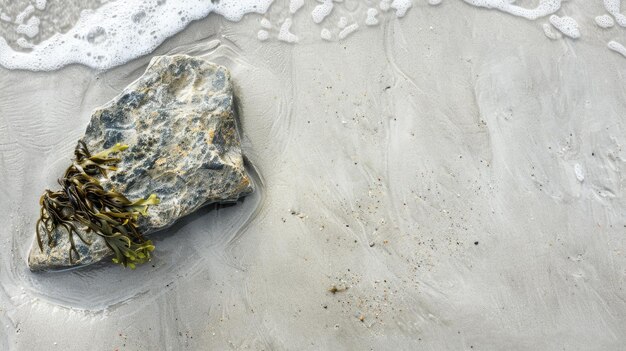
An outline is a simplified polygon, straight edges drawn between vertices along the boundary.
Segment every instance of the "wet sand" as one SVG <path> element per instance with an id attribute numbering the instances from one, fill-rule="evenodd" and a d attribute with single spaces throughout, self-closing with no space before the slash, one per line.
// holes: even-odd
<path id="1" fill-rule="evenodd" d="M 619 350 L 626 342 L 625 201 L 624 194 L 626 86 L 624 82 L 626 59 L 604 47 L 615 34 L 593 27 L 580 40 L 549 41 L 535 23 L 494 11 L 474 9 L 460 2 L 444 2 L 441 7 L 415 6 L 403 20 L 390 19 L 375 28 L 360 30 L 344 41 L 333 43 L 303 39 L 297 46 L 273 41 L 262 43 L 256 38 L 260 16 L 249 16 L 237 25 L 211 15 L 165 43 L 154 54 L 185 53 L 204 57 L 231 69 L 236 88 L 244 149 L 260 191 L 235 206 L 203 210 L 153 238 L 157 247 L 154 260 L 132 272 L 107 263 L 56 274 L 32 274 L 26 265 L 42 191 L 55 185 L 89 119 L 91 110 L 114 96 L 143 72 L 152 54 L 103 73 L 74 65 L 48 74 L 0 70 L 0 224 L 0 350 L 61 350 L 244 349 L 328 349 Z M 314 24 L 304 20 L 294 31 L 319 30 Z"/>

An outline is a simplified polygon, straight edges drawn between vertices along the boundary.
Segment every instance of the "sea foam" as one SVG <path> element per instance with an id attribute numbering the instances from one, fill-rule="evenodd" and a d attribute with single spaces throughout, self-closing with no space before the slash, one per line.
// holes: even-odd
<path id="1" fill-rule="evenodd" d="M 73 28 L 63 34 L 58 33 L 36 45 L 28 52 L 15 51 L 8 44 L 5 39 L 0 37 L 0 65 L 10 69 L 38 70 L 54 70 L 69 64 L 79 63 L 97 69 L 104 70 L 124 63 L 151 52 L 166 39 L 186 27 L 190 22 L 205 17 L 212 12 L 219 14 L 230 20 L 238 21 L 247 13 L 265 13 L 273 0 L 223 0 L 219 1 L 193 0 L 180 1 L 170 0 L 127 1 L 120 0 L 106 3 L 94 11 L 84 11 Z M 38 20 L 26 21 L 22 18 L 24 25 L 20 29 L 27 36 L 35 35 L 39 24 Z M 45 7 L 46 1 L 37 1 L 35 6 L 39 9 Z M 34 10 L 31 5 L 28 10 Z"/>
<path id="2" fill-rule="evenodd" d="M 538 5 L 533 8 L 526 8 L 516 4 L 515 1 L 503 0 L 463 0 L 466 2 L 474 6 L 497 9 L 501 11 L 509 13 L 513 15 L 533 20 L 542 17 L 552 14 L 559 10 L 561 6 L 561 0 L 540 0 Z"/>
<path id="3" fill-rule="evenodd" d="M 95 69 L 104 70 L 122 64 L 151 52 L 167 39 L 182 30 L 191 22 L 205 17 L 211 13 L 219 14 L 229 20 L 238 21 L 247 13 L 265 14 L 275 0 L 114 0 L 106 2 L 95 10 L 84 10 L 74 27 L 64 34 L 57 33 L 39 43 L 40 29 L 44 22 L 37 17 L 47 8 L 47 0 L 26 0 L 24 7 L 12 17 L 0 8 L 0 21 L 14 25 L 19 38 L 12 38 L 12 46 L 0 36 L 0 65 L 10 69 L 39 70 L 54 70 L 70 64 L 82 64 Z M 363 4 L 362 11 L 358 16 L 342 16 L 346 2 L 341 0 L 282 0 L 283 5 L 288 4 L 288 13 L 281 13 L 277 16 L 263 16 L 273 18 L 274 24 L 267 17 L 259 21 L 260 27 L 251 34 L 263 42 L 274 40 L 295 44 L 312 33 L 298 32 L 299 27 L 296 21 L 308 20 L 320 25 L 319 38 L 325 41 L 345 41 L 354 32 L 405 16 L 414 5 L 418 4 L 417 0 L 369 0 Z M 537 0 L 530 3 L 513 0 L 454 0 L 478 7 L 492 9 L 531 20 L 548 17 L 548 22 L 540 25 L 547 37 L 553 40 L 563 40 L 562 33 L 571 40 L 582 36 L 577 19 L 563 15 L 560 10 L 563 0 Z M 626 28 L 626 16 L 621 13 L 621 0 L 595 0 L 602 3 L 608 13 L 595 16 L 595 23 L 601 28 L 611 28 L 615 23 Z M 621 47 L 614 43 L 609 45 L 610 49 L 622 53 Z M 309 16 L 295 16 L 303 8 L 308 9 Z M 443 0 L 425 0 L 430 5 L 440 5 Z M 334 22 L 340 16 L 339 22 Z"/>

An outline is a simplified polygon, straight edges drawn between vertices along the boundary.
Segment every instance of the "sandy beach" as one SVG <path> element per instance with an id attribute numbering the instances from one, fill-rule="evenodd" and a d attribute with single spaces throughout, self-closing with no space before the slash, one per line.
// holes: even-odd
<path id="1" fill-rule="evenodd" d="M 307 20 L 314 3 L 295 15 L 291 32 L 300 35 L 298 44 L 258 39 L 261 18 L 273 20 L 288 10 L 276 3 L 265 16 L 253 14 L 233 23 L 213 13 L 163 43 L 152 53 L 105 72 L 74 64 L 49 73 L 0 69 L 0 350 L 620 350 L 626 343 L 626 155 L 626 58 L 606 48 L 610 40 L 626 41 L 626 28 L 601 29 L 585 13 L 603 14 L 602 2 L 568 1 L 560 11 L 578 19 L 584 34 L 578 39 L 549 40 L 540 26 L 548 20 L 531 21 L 498 11 L 476 8 L 460 1 L 445 1 L 436 7 L 416 1 L 404 18 L 382 17 L 379 26 L 363 27 L 343 40 L 321 41 L 319 25 Z M 153 237 L 157 247 L 152 261 L 132 271 L 105 262 L 77 270 L 31 274 L 25 261 L 33 241 L 41 192 L 56 185 L 95 108 L 108 101 L 143 73 L 152 56 L 177 53 L 199 56 L 232 70 L 245 155 L 258 190 L 235 206 L 205 208 Z M 350 13 L 350 2 L 326 19 L 334 22 Z M 280 25 L 267 30 L 274 35 Z"/>

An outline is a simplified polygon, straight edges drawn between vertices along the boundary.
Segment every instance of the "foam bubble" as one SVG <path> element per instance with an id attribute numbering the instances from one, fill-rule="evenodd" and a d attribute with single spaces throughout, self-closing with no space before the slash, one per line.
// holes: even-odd
<path id="1" fill-rule="evenodd" d="M 12 20 L 10 16 L 6 14 L 1 11 L 0 12 L 0 20 L 1 20 L 5 22 L 11 22 Z"/>
<path id="2" fill-rule="evenodd" d="M 545 36 L 552 40 L 556 40 L 562 38 L 562 35 L 558 32 L 554 31 L 552 26 L 548 23 L 544 23 L 542 26 Z"/>
<path id="3" fill-rule="evenodd" d="M 95 11 L 84 11 L 73 28 L 63 34 L 58 33 L 37 45 L 29 52 L 19 52 L 12 49 L 4 38 L 0 38 L 0 65 L 10 69 L 41 70 L 54 70 L 69 64 L 79 63 L 97 69 L 107 69 L 124 63 L 151 52 L 167 38 L 177 33 L 193 21 L 205 17 L 213 11 L 232 21 L 238 21 L 247 13 L 265 13 L 273 0 L 242 0 L 200 1 L 146 0 L 147 1 L 115 1 L 107 2 Z M 34 33 L 34 22 L 24 22 L 35 10 L 34 5 L 30 5 L 16 17 L 16 24 L 26 24 L 21 30 L 28 35 Z M 35 2 L 37 6 L 42 6 L 44 2 Z"/>
<path id="4" fill-rule="evenodd" d="M 267 18 L 262 18 L 260 22 L 261 27 L 266 29 L 270 29 L 272 28 L 272 24 L 271 23 Z"/>
<path id="5" fill-rule="evenodd" d="M 41 11 L 45 9 L 47 4 L 47 0 L 35 0 L 35 5 L 36 9 L 41 10 Z"/>
<path id="6" fill-rule="evenodd" d="M 21 47 L 27 49 L 31 49 L 35 47 L 35 45 L 29 42 L 24 38 L 18 38 L 16 41 L 17 44 Z"/>
<path id="7" fill-rule="evenodd" d="M 293 23 L 291 18 L 287 18 L 283 23 L 279 31 L 278 38 L 279 40 L 287 42 L 292 43 L 298 42 L 299 38 L 294 34 L 290 32 L 290 29 Z"/>
<path id="8" fill-rule="evenodd" d="M 626 27 L 626 16 L 620 13 L 616 13 L 614 14 L 615 20 L 621 27 Z"/>
<path id="9" fill-rule="evenodd" d="M 577 22 L 573 18 L 566 16 L 560 17 L 556 15 L 552 15 L 549 19 L 550 23 L 561 32 L 565 35 L 574 39 L 578 38 L 580 37 L 580 33 Z"/>
<path id="10" fill-rule="evenodd" d="M 391 8 L 392 8 L 396 10 L 396 16 L 399 17 L 404 17 L 407 12 L 412 6 L 412 1 L 410 0 L 394 0 L 391 4 Z"/>
<path id="11" fill-rule="evenodd" d="M 323 28 L 321 31 L 320 36 L 323 40 L 330 41 L 332 40 L 332 34 L 329 29 Z"/>
<path id="12" fill-rule="evenodd" d="M 365 21 L 365 22 L 367 26 L 373 26 L 378 25 L 379 21 L 376 17 L 378 14 L 378 10 L 374 8 L 369 8 L 367 12 L 367 17 Z"/>
<path id="13" fill-rule="evenodd" d="M 33 13 L 35 9 L 33 5 L 29 5 L 20 13 L 16 16 L 15 20 L 15 24 L 23 24 L 26 18 L 27 18 Z"/>
<path id="14" fill-rule="evenodd" d="M 16 28 L 16 32 L 19 34 L 23 34 L 31 38 L 35 37 L 39 32 L 39 28 L 40 22 L 39 18 L 35 17 L 31 17 L 25 24 L 21 24 Z"/>
<path id="15" fill-rule="evenodd" d="M 610 41 L 607 46 L 608 46 L 609 49 L 618 53 L 626 57 L 626 47 L 623 45 L 615 41 Z"/>
<path id="16" fill-rule="evenodd" d="M 613 27 L 615 23 L 612 17 L 608 15 L 601 15 L 603 16 L 599 16 L 595 17 L 595 22 L 599 27 L 604 28 L 608 28 Z"/>
<path id="17" fill-rule="evenodd" d="M 540 0 L 538 5 L 534 8 L 525 8 L 514 4 L 514 1 L 502 0 L 463 0 L 467 3 L 475 6 L 489 8 L 493 8 L 519 17 L 523 17 L 532 20 L 552 14 L 559 10 L 561 6 L 561 0 Z"/>
<path id="18" fill-rule="evenodd" d="M 384 12 L 385 12 L 389 10 L 391 5 L 390 4 L 390 0 L 381 0 L 379 4 L 379 8 Z"/>
<path id="19" fill-rule="evenodd" d="M 291 0 L 290 2 L 289 9 L 291 14 L 295 14 L 299 9 L 303 7 L 304 3 L 304 0 Z"/>
<path id="20" fill-rule="evenodd" d="M 574 171 L 576 178 L 579 182 L 583 182 L 585 177 L 584 175 L 584 171 L 582 167 L 579 163 L 576 163 L 574 166 Z"/>
<path id="21" fill-rule="evenodd" d="M 621 0 L 603 0 L 604 6 L 607 11 L 611 14 L 615 14 L 620 12 L 620 4 Z"/>
<path id="22" fill-rule="evenodd" d="M 330 14 L 334 6 L 332 0 L 324 0 L 323 2 L 315 7 L 311 14 L 312 17 L 314 22 L 319 24 L 320 23 Z"/>
<path id="23" fill-rule="evenodd" d="M 342 29 L 344 28 L 348 25 L 348 21 L 346 17 L 341 17 L 338 22 L 337 26 Z"/>
<path id="24" fill-rule="evenodd" d="M 265 41 L 265 40 L 269 39 L 269 33 L 265 30 L 259 30 L 257 34 L 257 38 L 261 41 Z"/>
<path id="25" fill-rule="evenodd" d="M 359 27 L 357 23 L 355 23 L 346 27 L 338 34 L 338 38 L 340 39 L 344 39 L 345 38 L 352 33 L 356 31 Z"/>
<path id="26" fill-rule="evenodd" d="M 435 6 L 441 4 L 442 0 L 428 0 L 429 5 L 431 5 Z"/>

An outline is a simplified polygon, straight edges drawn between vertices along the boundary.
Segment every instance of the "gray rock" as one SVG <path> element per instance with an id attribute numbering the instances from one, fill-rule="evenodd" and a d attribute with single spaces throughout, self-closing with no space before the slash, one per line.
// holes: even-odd
<path id="1" fill-rule="evenodd" d="M 121 158 L 117 171 L 109 173 L 109 179 L 101 182 L 106 189 L 112 187 L 132 200 L 144 198 L 155 192 L 160 199 L 160 205 L 149 207 L 148 216 L 141 219 L 139 226 L 144 235 L 168 227 L 178 219 L 210 203 L 232 202 L 252 192 L 253 186 L 244 166 L 234 112 L 232 87 L 228 69 L 203 60 L 183 55 L 154 57 L 144 74 L 110 102 L 95 110 L 82 140 L 93 153 L 109 148 L 117 143 L 128 144 L 128 149 L 116 155 Z M 55 233 L 58 244 L 50 249 L 44 237 L 44 250 L 33 244 L 28 260 L 29 268 L 34 271 L 86 265 L 99 261 L 113 253 L 96 233 L 83 234 L 93 243 L 89 246 L 76 239 L 80 258 L 70 264 L 68 234 L 59 228 Z"/>

